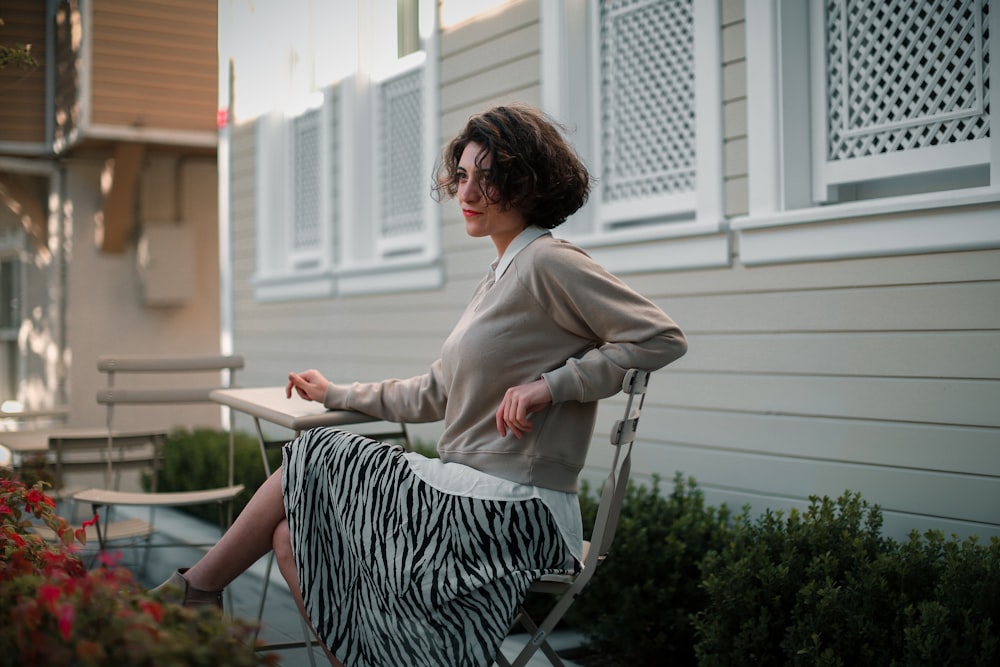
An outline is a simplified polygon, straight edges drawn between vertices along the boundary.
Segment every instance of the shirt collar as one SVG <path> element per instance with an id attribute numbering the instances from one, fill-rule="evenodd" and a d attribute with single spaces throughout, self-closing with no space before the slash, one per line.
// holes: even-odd
<path id="1" fill-rule="evenodd" d="M 505 272 L 517 254 L 535 240 L 540 237 L 550 233 L 548 230 L 538 226 L 529 225 L 516 237 L 513 239 L 504 252 L 503 256 L 494 261 L 491 265 L 495 274 L 494 282 L 499 280 Z"/>

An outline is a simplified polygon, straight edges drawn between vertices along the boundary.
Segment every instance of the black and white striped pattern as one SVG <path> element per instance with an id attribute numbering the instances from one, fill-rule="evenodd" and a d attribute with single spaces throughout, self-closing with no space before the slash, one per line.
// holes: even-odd
<path id="1" fill-rule="evenodd" d="M 513 501 L 475 499 L 441 492 L 414 475 L 398 447 L 325 427 L 309 431 L 285 447 L 283 480 L 285 503 L 301 588 L 309 618 L 332 652 L 348 667 L 490 666 L 530 583 L 542 574 L 568 571 L 577 566 L 546 506 L 539 500 Z"/>

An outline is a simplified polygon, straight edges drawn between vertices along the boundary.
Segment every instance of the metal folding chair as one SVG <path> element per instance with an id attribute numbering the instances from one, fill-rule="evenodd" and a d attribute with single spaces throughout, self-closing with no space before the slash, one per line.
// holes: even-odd
<path id="1" fill-rule="evenodd" d="M 555 667 L 564 667 L 564 663 L 548 641 L 548 637 L 593 576 L 596 569 L 607 557 L 615 534 L 630 475 L 631 453 L 650 373 L 646 371 L 630 369 L 624 378 L 622 390 L 627 396 L 623 418 L 615 422 L 610 439 L 614 452 L 610 471 L 602 491 L 590 542 L 584 541 L 582 569 L 575 575 L 546 575 L 533 583 L 528 591 L 554 595 L 556 600 L 542 621 L 536 623 L 522 605 L 512 625 L 512 630 L 520 626 L 528 632 L 527 642 L 512 662 L 501 652 L 496 658 L 496 663 L 502 667 L 524 667 L 539 649 Z"/>
<path id="2" fill-rule="evenodd" d="M 130 535 L 143 534 L 148 536 L 155 532 L 154 511 L 156 507 L 176 507 L 206 504 L 218 504 L 220 512 L 220 526 L 224 531 L 231 522 L 233 501 L 244 487 L 234 482 L 234 437 L 231 411 L 228 412 L 229 422 L 228 477 L 226 486 L 183 492 L 157 492 L 154 473 L 151 492 L 118 491 L 115 482 L 117 466 L 125 462 L 114 453 L 121 450 L 118 435 L 114 426 L 115 407 L 121 406 L 209 403 L 211 391 L 222 386 L 231 386 L 236 370 L 244 366 L 244 357 L 236 355 L 186 355 L 181 356 L 103 356 L 98 359 L 98 370 L 107 375 L 107 386 L 96 394 L 98 403 L 106 406 L 106 429 L 105 439 L 107 450 L 105 483 L 104 487 L 81 490 L 72 496 L 76 502 L 89 503 L 100 516 L 96 532 L 100 550 L 105 550 L 110 542 L 120 536 L 115 523 L 110 521 L 111 509 L 116 506 L 146 506 L 150 508 L 149 519 L 140 527 L 135 519 L 128 520 L 131 526 Z M 161 376 L 175 374 L 217 372 L 228 371 L 228 384 L 209 386 L 152 386 L 121 388 L 115 386 L 115 375 L 122 373 L 143 375 L 149 383 L 149 375 Z M 146 539 L 147 553 L 150 541 Z M 162 442 L 162 433 L 157 438 Z"/>

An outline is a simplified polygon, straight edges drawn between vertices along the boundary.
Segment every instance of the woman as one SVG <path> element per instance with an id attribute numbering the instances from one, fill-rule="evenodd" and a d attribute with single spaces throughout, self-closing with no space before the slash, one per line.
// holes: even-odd
<path id="1" fill-rule="evenodd" d="M 617 392 L 628 367 L 656 370 L 685 354 L 687 344 L 681 331 L 663 311 L 603 269 L 578 248 L 548 233 L 587 201 L 591 177 L 555 124 L 534 108 L 512 104 L 477 114 L 445 149 L 435 190 L 439 196 L 458 198 L 469 236 L 491 238 L 498 254 L 428 373 L 408 379 L 346 385 L 331 383 L 315 369 L 289 375 L 286 391 L 335 409 L 352 409 L 383 419 L 412 423 L 445 420 L 436 460 L 333 429 L 313 429 L 285 447 L 283 468 L 263 485 L 225 536 L 198 564 L 167 581 L 183 591 L 185 604 L 218 603 L 221 589 L 272 547 L 282 572 L 334 665 L 480 665 L 491 665 L 528 585 L 542 574 L 575 570 L 582 556 L 582 532 L 576 486 L 593 431 L 597 401 Z"/>

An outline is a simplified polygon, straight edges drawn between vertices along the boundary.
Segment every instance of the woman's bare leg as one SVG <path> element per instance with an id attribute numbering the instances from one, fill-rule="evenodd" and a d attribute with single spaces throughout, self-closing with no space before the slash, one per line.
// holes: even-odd
<path id="1" fill-rule="evenodd" d="M 280 467 L 260 486 L 233 524 L 213 547 L 194 565 L 185 572 L 183 576 L 190 586 L 205 591 L 221 590 L 273 548 L 280 570 L 288 585 L 298 608 L 315 635 L 305 610 L 291 546 L 290 536 L 285 513 Z M 325 652 L 333 667 L 343 667 L 322 641 L 317 638 L 318 642 Z"/>
<path id="2" fill-rule="evenodd" d="M 291 545 L 289 528 L 286 519 L 277 526 L 274 532 L 273 546 L 276 559 L 280 570 L 289 588 L 299 610 L 333 667 L 343 667 L 342 663 L 334 656 L 312 626 L 305 609 Z"/>
<path id="3" fill-rule="evenodd" d="M 214 591 L 223 589 L 258 560 L 271 550 L 276 527 L 286 520 L 282 489 L 281 468 L 277 469 L 258 489 L 231 526 L 214 546 L 194 565 L 183 574 L 190 586 L 205 591 Z"/>

